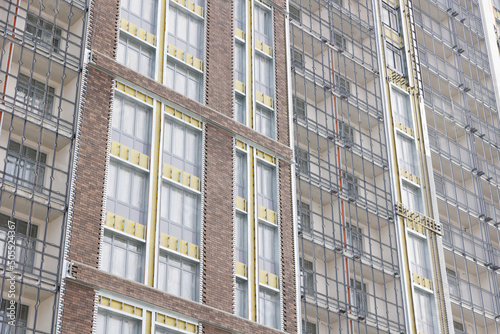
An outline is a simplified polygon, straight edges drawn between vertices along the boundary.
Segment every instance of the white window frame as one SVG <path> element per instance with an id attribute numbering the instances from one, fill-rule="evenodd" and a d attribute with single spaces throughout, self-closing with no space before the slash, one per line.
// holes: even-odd
<path id="1" fill-rule="evenodd" d="M 96 334 L 106 334 L 107 324 L 109 318 L 105 317 L 105 328 L 101 328 L 99 322 L 99 315 L 104 315 L 108 314 L 117 317 L 121 318 L 121 324 L 123 324 L 123 321 L 130 320 L 134 321 L 139 325 L 136 332 L 132 333 L 128 332 L 128 333 L 133 334 L 138 334 L 142 333 L 142 331 L 144 320 L 143 318 L 129 313 L 122 312 L 112 309 L 109 307 L 104 307 L 99 305 L 97 314 L 96 325 Z"/>
<path id="2" fill-rule="evenodd" d="M 277 191 L 276 187 L 277 183 L 277 175 L 276 166 L 267 163 L 259 159 L 257 162 L 256 174 L 257 178 L 257 203 L 271 210 L 276 211 L 277 203 Z M 265 169 L 271 173 L 271 184 L 269 188 L 271 191 L 270 198 L 268 194 L 264 194 L 260 191 L 263 187 L 263 177 L 262 173 Z M 271 203 L 271 205 L 267 204 Z"/>
<path id="3" fill-rule="evenodd" d="M 261 105 L 257 105 L 255 109 L 255 130 L 260 133 L 274 140 L 276 131 L 275 126 L 275 114 L 274 110 L 268 108 Z"/>
<path id="4" fill-rule="evenodd" d="M 175 254 L 167 250 L 162 249 L 158 258 L 158 273 L 157 288 L 168 293 L 193 301 L 197 302 L 199 297 L 198 288 L 199 290 L 199 262 L 190 260 L 186 257 Z M 179 294 L 170 290 L 169 292 L 169 285 L 173 282 L 168 276 L 168 271 L 170 266 L 172 266 L 180 271 L 179 288 Z M 191 297 L 183 295 L 185 287 L 186 281 L 184 274 L 193 275 L 193 280 L 191 290 Z M 172 259 L 179 261 L 180 266 L 174 265 L 170 263 Z M 189 266 L 194 267 L 194 272 L 188 270 Z M 166 268 L 161 268 L 163 266 Z"/>
<path id="5" fill-rule="evenodd" d="M 405 75 L 405 67 L 404 48 L 399 48 L 390 43 L 386 42 L 386 62 L 387 66 L 398 73 L 403 76 Z"/>
<path id="6" fill-rule="evenodd" d="M 267 8 L 264 4 L 259 3 L 258 1 L 254 1 L 254 31 L 255 39 L 269 46 L 273 46 L 273 13 L 271 8 Z M 262 32 L 260 28 L 264 28 Z"/>
<path id="7" fill-rule="evenodd" d="M 205 26 L 203 18 L 190 12 L 174 1 L 169 1 L 167 35 L 168 33 L 167 41 L 171 44 L 199 59 L 203 59 L 204 51 L 204 32 Z M 185 39 L 181 38 L 180 31 L 176 29 L 181 29 L 181 25 L 179 23 L 179 17 L 182 16 L 187 20 L 185 28 L 187 28 L 181 32 L 186 34 Z M 175 15 L 175 23 L 172 17 L 172 15 Z M 192 32 L 192 30 L 198 28 L 198 31 Z M 176 31 L 171 31 L 172 27 Z"/>
<path id="8" fill-rule="evenodd" d="M 387 3 L 386 2 L 382 2 L 382 6 L 381 13 L 382 22 L 385 26 L 398 33 L 399 33 L 399 14 L 398 10 L 394 8 Z M 388 22 L 386 20 L 387 18 Z"/>
<path id="9" fill-rule="evenodd" d="M 203 74 L 197 69 L 177 60 L 175 57 L 169 57 L 167 61 L 167 66 L 166 74 L 167 72 L 166 86 L 171 89 L 197 102 L 202 103 L 203 99 Z M 180 74 L 184 77 L 184 83 L 183 87 L 178 87 Z M 190 88 L 190 84 L 195 86 Z"/>
<path id="10" fill-rule="evenodd" d="M 261 324 L 278 329 L 281 327 L 280 324 L 281 319 L 280 314 L 280 296 L 279 292 L 274 291 L 261 286 L 259 288 L 259 315 L 258 320 Z M 270 320 L 275 323 L 269 323 L 266 319 L 266 315 L 270 314 L 268 306 L 272 307 L 274 306 L 269 304 L 274 304 L 275 318 Z M 273 300 L 270 298 L 276 298 Z"/>
<path id="11" fill-rule="evenodd" d="M 156 57 L 154 48 L 134 36 L 123 31 L 121 31 L 118 43 L 117 56 L 117 61 L 123 65 L 150 78 L 155 78 L 155 59 Z M 137 64 L 129 64 L 129 54 L 130 56 L 129 50 L 132 49 L 138 53 Z M 141 65 L 145 63 L 145 59 L 148 59 L 149 65 L 145 67 Z"/>
<path id="12" fill-rule="evenodd" d="M 121 0 L 120 5 L 121 5 L 120 10 L 121 17 L 152 34 L 156 34 L 156 14 L 158 6 L 158 0 Z M 147 9 L 145 4 L 149 4 L 151 9 L 152 21 L 151 21 L 144 17 L 144 13 Z M 136 3 L 136 8 L 139 1 L 140 12 L 136 12 L 131 9 L 129 9 L 132 2 Z"/>
<path id="13" fill-rule="evenodd" d="M 263 270 L 272 274 L 277 275 L 279 274 L 279 270 L 278 229 L 274 226 L 270 226 L 270 224 L 260 221 L 258 224 L 258 252 L 259 270 Z M 269 238 L 273 239 L 269 242 L 263 242 Z"/>
<path id="14" fill-rule="evenodd" d="M 413 116 L 412 104 L 410 99 L 410 95 L 395 85 L 391 83 L 390 85 L 391 91 L 391 99 L 392 113 L 395 120 L 408 127 L 413 128 L 414 121 Z M 399 101 L 403 101 L 403 98 L 406 103 L 406 107 L 400 105 Z M 405 109 L 405 113 L 399 112 L 399 110 L 401 107 Z"/>

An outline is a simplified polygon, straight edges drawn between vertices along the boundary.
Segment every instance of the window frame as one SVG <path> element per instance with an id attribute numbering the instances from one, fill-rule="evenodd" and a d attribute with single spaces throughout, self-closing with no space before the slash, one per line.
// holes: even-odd
<path id="1" fill-rule="evenodd" d="M 54 107 L 55 95 L 55 88 L 22 73 L 19 73 L 16 86 L 16 102 L 26 105 L 31 113 L 38 115 L 50 120 L 52 117 Z M 35 101 L 38 101 L 39 99 L 44 99 L 42 104 L 43 108 L 42 110 L 39 105 L 35 105 Z"/>
<path id="2" fill-rule="evenodd" d="M 199 286 L 199 262 L 188 259 L 184 256 L 178 255 L 163 249 L 158 257 L 158 273 L 157 288 L 168 293 L 193 301 L 197 302 L 199 298 L 198 294 Z M 169 290 L 169 282 L 171 285 L 172 281 L 168 276 L 169 266 L 173 265 L 169 263 L 171 259 L 177 260 L 180 266 L 172 266 L 180 271 L 179 281 L 178 294 Z M 183 296 L 186 280 L 184 276 L 185 273 L 192 274 L 193 280 L 191 290 L 191 297 Z M 184 265 L 185 263 L 188 268 L 190 266 L 194 268 L 194 271 L 185 270 Z M 165 272 L 161 270 L 162 265 L 165 266 Z M 162 277 L 162 272 L 166 276 Z M 165 286 L 160 286 L 161 282 Z"/>
<path id="3" fill-rule="evenodd" d="M 289 4 L 289 17 L 294 20 L 300 23 L 301 21 L 301 9 L 297 7 L 290 3 Z"/>
<path id="4" fill-rule="evenodd" d="M 140 152 L 149 156 L 150 155 L 152 131 L 152 118 L 153 112 L 151 106 L 139 102 L 115 90 L 112 120 L 112 136 L 113 140 L 130 147 Z M 132 135 L 125 132 L 124 128 L 124 120 L 127 119 L 125 112 L 125 103 L 130 103 L 134 109 L 133 133 Z M 139 123 L 137 121 L 139 109 L 143 109 L 146 113 L 146 117 L 145 121 L 147 126 L 147 132 L 145 135 L 146 141 L 141 140 L 137 135 L 138 131 L 137 126 Z M 119 128 L 115 127 L 118 114 L 117 113 L 117 103 L 121 104 L 120 122 Z M 122 140 L 123 136 L 128 137 L 126 141 Z M 132 140 L 132 145 L 128 145 L 129 140 Z M 145 149 L 141 149 L 141 147 L 145 147 Z"/>
<path id="5" fill-rule="evenodd" d="M 47 158 L 48 154 L 31 147 L 24 142 L 19 143 L 11 138 L 9 141 L 5 161 L 4 176 L 5 180 L 16 183 L 23 187 L 32 188 L 38 192 L 42 192 L 44 187 L 45 175 L 45 170 L 47 166 Z M 35 161 L 29 156 L 35 154 Z M 18 148 L 12 147 L 17 144 Z M 34 177 L 32 182 L 30 176 Z M 9 172 L 12 168 L 12 173 Z"/>
<path id="6" fill-rule="evenodd" d="M 307 175 L 310 171 L 309 160 L 309 155 L 308 151 L 299 147 L 298 147 L 296 151 L 296 160 L 297 168 L 299 172 Z"/>
<path id="7" fill-rule="evenodd" d="M 395 85 L 391 83 L 390 85 L 391 89 L 391 95 L 390 93 L 391 101 L 391 109 L 394 119 L 409 128 L 413 129 L 413 123 L 414 125 L 412 106 L 409 94 L 401 89 Z M 401 105 L 402 101 L 406 105 L 404 106 Z M 400 113 L 402 107 L 403 109 Z"/>
<path id="8" fill-rule="evenodd" d="M 276 212 L 277 202 L 277 183 L 276 166 L 268 164 L 264 161 L 259 160 L 257 163 L 257 169 L 256 173 L 257 175 L 257 194 L 258 204 L 263 206 Z M 263 180 L 262 182 L 263 177 L 262 173 L 265 169 L 271 173 L 271 183 L 270 187 L 271 193 L 269 198 L 269 194 L 263 194 L 261 191 L 263 187 Z M 271 203 L 271 206 L 267 205 L 267 204 Z M 262 204 L 266 202 L 266 205 Z"/>
<path id="9" fill-rule="evenodd" d="M 309 296 L 314 296 L 316 292 L 316 286 L 314 268 L 314 262 L 308 260 L 304 258 L 301 258 L 301 285 L 305 294 Z"/>
<path id="10" fill-rule="evenodd" d="M 117 62 L 134 71 L 153 79 L 155 78 L 156 56 L 155 48 L 138 39 L 131 35 L 125 33 L 121 30 L 118 42 L 118 46 L 116 54 L 116 58 Z M 136 48 L 133 50 L 138 53 L 137 62 L 134 67 L 130 66 L 129 52 L 132 48 Z M 149 59 L 149 63 L 146 68 L 142 67 L 144 60 L 143 56 Z"/>
<path id="11" fill-rule="evenodd" d="M 278 233 L 278 229 L 274 226 L 270 226 L 270 224 L 262 222 L 258 222 L 258 264 L 259 270 L 263 270 L 272 274 L 277 275 L 279 274 L 279 264 Z M 264 242 L 264 240 L 270 239 L 268 238 L 272 238 L 271 242 Z M 265 233 L 269 233 L 266 237 Z"/>
<path id="12" fill-rule="evenodd" d="M 307 117 L 307 105 L 305 100 L 299 97 L 295 96 L 293 96 L 293 109 L 294 113 L 297 117 L 298 118 L 305 120 Z"/>
<path id="13" fill-rule="evenodd" d="M 204 60 L 205 44 L 204 34 L 205 26 L 205 20 L 197 15 L 195 15 L 174 1 L 169 1 L 168 16 L 168 22 L 166 28 L 166 38 L 169 43 L 199 59 Z M 186 34 L 186 39 L 182 39 L 178 29 L 182 28 L 179 22 L 179 18 L 181 15 L 187 19 L 185 29 L 181 31 Z M 196 22 L 198 31 L 193 34 L 192 31 L 192 22 Z M 196 41 L 193 41 L 193 37 L 196 33 Z M 169 29 L 173 27 L 176 30 L 173 32 Z M 176 15 L 174 21 L 171 15 Z"/>
<path id="14" fill-rule="evenodd" d="M 269 8 L 265 5 L 258 2 L 254 2 L 254 22 L 253 20 L 254 27 L 254 31 L 255 39 L 269 46 L 273 46 L 273 13 L 272 8 Z M 260 31 L 261 26 L 265 31 Z M 262 12 L 265 16 L 261 17 Z"/>
<path id="15" fill-rule="evenodd" d="M 268 108 L 261 105 L 257 105 L 255 109 L 255 130 L 260 133 L 272 139 L 275 139 L 276 125 L 275 114 L 274 110 Z M 268 121 L 269 126 L 265 125 Z M 265 120 L 269 120 L 266 122 Z"/>
<path id="16" fill-rule="evenodd" d="M 101 249 L 102 255 L 101 267 L 100 269 L 112 274 L 141 283 L 144 283 L 145 255 L 145 243 L 141 240 L 136 240 L 114 230 L 105 226 Z M 126 243 L 124 266 L 125 275 L 121 275 L 113 271 L 114 254 L 117 247 L 124 249 L 115 243 L 115 239 L 122 239 L 119 241 Z M 129 253 L 134 253 L 139 255 L 139 259 L 138 263 L 142 265 L 139 268 L 135 267 L 128 261 L 129 257 Z M 141 251 L 139 252 L 135 252 L 129 248 L 130 244 L 134 244 L 140 247 Z M 133 270 L 138 270 L 135 274 L 137 278 L 132 278 L 128 269 Z M 110 253 L 106 255 L 105 244 L 110 246 Z M 106 238 L 111 238 L 111 242 L 110 244 Z M 105 263 L 107 256 L 109 264 Z"/>
<path id="17" fill-rule="evenodd" d="M 61 51 L 62 29 L 58 27 L 55 23 L 49 21 L 31 12 L 27 12 L 26 21 L 25 32 L 31 36 L 31 40 L 39 46 L 48 49 L 52 49 L 53 52 L 58 53 Z M 47 37 L 51 40 L 51 44 L 45 40 Z"/>
<path id="18" fill-rule="evenodd" d="M 111 157 L 108 167 L 108 177 L 106 197 L 106 210 L 114 213 L 136 222 L 140 224 L 147 225 L 147 208 L 149 204 L 149 173 L 136 166 L 131 164 L 127 164 L 112 156 Z M 131 190 L 134 185 L 134 178 L 136 175 L 143 178 L 143 182 L 142 196 L 143 204 L 137 205 L 133 203 L 134 199 L 132 195 L 137 196 L 137 190 L 131 191 Z M 129 191 L 120 191 L 120 183 L 124 183 L 117 181 L 121 179 L 119 175 L 122 169 L 129 173 L 130 179 L 128 184 L 129 186 Z M 120 198 L 119 199 L 120 193 L 128 194 L 128 202 L 126 202 Z M 128 208 L 128 214 L 124 216 L 123 211 L 118 205 Z M 110 210 L 109 203 L 113 201 L 114 209 Z M 113 167 L 116 167 L 116 174 L 111 175 Z M 111 191 L 111 189 L 114 184 L 115 189 Z M 135 215 L 140 218 L 136 220 Z"/>
<path id="19" fill-rule="evenodd" d="M 124 321 L 129 321 L 134 322 L 138 325 L 136 328 L 136 332 L 128 332 L 134 334 L 139 334 L 142 332 L 143 320 L 141 317 L 135 316 L 133 314 L 129 314 L 124 312 L 119 312 L 110 308 L 106 307 L 99 306 L 98 309 L 96 323 L 97 334 L 105 334 L 107 329 L 108 321 L 108 317 L 103 318 L 105 319 L 104 328 L 99 326 L 99 319 L 100 319 L 99 315 L 103 316 L 110 315 L 120 319 L 121 324 L 120 328 L 122 328 Z M 102 333 L 101 330 L 105 330 Z"/>
<path id="20" fill-rule="evenodd" d="M 120 5 L 120 16 L 130 22 L 152 34 L 156 35 L 157 21 L 156 9 L 158 5 L 158 0 L 140 0 L 140 13 L 135 12 L 131 9 L 129 10 L 131 4 L 127 3 L 128 9 L 123 3 L 130 2 L 137 2 L 137 0 L 121 0 Z M 153 21 L 151 22 L 143 17 L 144 10 L 144 5 L 146 2 L 150 3 L 152 10 L 152 17 Z M 133 19 L 130 18 L 132 15 Z"/>
<path id="21" fill-rule="evenodd" d="M 311 212 L 310 205 L 301 201 L 302 200 L 298 200 L 297 202 L 298 214 L 298 219 L 303 231 L 310 233 L 313 229 L 313 225 L 311 219 Z"/>
<path id="22" fill-rule="evenodd" d="M 291 52 L 291 56 L 292 66 L 297 70 L 304 70 L 305 68 L 305 64 L 304 53 L 294 47 L 292 47 L 290 48 Z"/>
<path id="23" fill-rule="evenodd" d="M 243 318 L 248 318 L 248 281 L 237 277 L 236 282 L 235 291 L 236 289 L 235 298 L 235 314 Z"/>
<path id="24" fill-rule="evenodd" d="M 392 44 L 388 42 L 386 42 L 386 65 L 391 69 L 403 76 L 405 76 L 405 66 L 404 47 L 400 48 L 399 48 Z M 399 64 L 400 68 L 398 70 L 398 66 Z"/>
<path id="25" fill-rule="evenodd" d="M 335 91 L 339 93 L 342 97 L 349 97 L 351 93 L 350 92 L 350 82 L 347 77 L 344 76 L 338 73 L 334 73 L 334 83 Z"/>
<path id="26" fill-rule="evenodd" d="M 355 299 L 351 297 L 351 303 L 357 310 L 359 314 L 364 315 L 368 315 L 368 304 L 367 291 L 367 287 L 366 283 L 361 283 L 363 282 L 356 279 L 358 278 L 350 278 L 349 289 L 354 290 Z"/>
<path id="27" fill-rule="evenodd" d="M 280 313 L 280 307 L 279 292 L 273 291 L 264 287 L 259 286 L 259 297 L 258 295 L 259 301 L 259 323 L 274 328 L 279 329 L 281 320 Z M 268 302 L 274 304 L 274 310 L 275 314 L 274 319 L 271 319 L 274 323 L 268 323 L 266 316 L 270 314 L 268 307 L 269 306 L 273 307 L 273 305 L 268 305 L 267 301 Z"/>
<path id="28" fill-rule="evenodd" d="M 20 304 L 16 302 L 14 304 L 16 308 L 15 326 L 11 326 L 6 322 L 7 318 L 5 315 L 9 313 L 7 310 L 8 305 L 10 302 L 8 299 L 2 298 L 2 301 L 0 305 L 0 333 L 4 333 L 8 334 L 13 333 L 25 334 L 28 326 L 29 314 L 29 306 L 24 304 Z M 12 333 L 11 330 L 15 330 Z"/>
<path id="29" fill-rule="evenodd" d="M 398 9 L 395 8 L 385 2 L 382 2 L 381 17 L 382 23 L 387 27 L 399 34 L 400 29 L 399 26 L 399 13 Z M 389 22 L 385 22 L 384 18 L 386 17 L 389 19 Z M 388 16 L 384 16 L 384 12 L 386 12 Z"/>
<path id="30" fill-rule="evenodd" d="M 203 93 L 204 77 L 202 72 L 178 60 L 174 57 L 168 57 L 166 66 L 167 74 L 167 79 L 165 84 L 168 88 L 197 102 L 202 103 L 204 97 Z M 184 76 L 184 86 L 182 91 L 178 89 L 178 76 L 180 75 Z M 194 90 L 189 88 L 191 83 L 195 85 Z M 194 95 L 188 92 L 194 91 Z"/>
<path id="31" fill-rule="evenodd" d="M 254 60 L 254 83 L 256 92 L 260 92 L 274 99 L 274 66 L 273 59 L 266 55 L 261 54 L 256 52 Z"/>

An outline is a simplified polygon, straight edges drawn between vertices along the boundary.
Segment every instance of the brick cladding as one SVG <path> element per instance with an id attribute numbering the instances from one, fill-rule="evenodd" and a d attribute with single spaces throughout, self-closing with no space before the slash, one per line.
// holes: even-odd
<path id="1" fill-rule="evenodd" d="M 105 177 L 107 136 L 111 102 L 112 78 L 94 68 L 89 68 L 87 91 L 87 98 L 81 124 L 80 151 L 79 155 L 74 207 L 74 212 L 69 253 L 69 258 L 97 268 L 99 251 L 101 213 L 103 202 L 104 181 Z"/>
<path id="2" fill-rule="evenodd" d="M 276 59 L 275 64 L 275 82 L 276 92 L 277 138 L 279 142 L 287 146 L 289 145 L 289 128 L 288 105 L 287 82 L 287 64 L 285 60 L 286 51 L 285 28 L 285 16 L 280 10 L 274 10 L 274 54 L 279 55 L 279 59 Z"/>
<path id="3" fill-rule="evenodd" d="M 61 333 L 92 333 L 93 319 L 93 309 L 95 292 L 92 288 L 78 284 L 74 281 L 66 280 L 66 289 L 64 299 L 64 309 L 62 322 Z"/>
<path id="4" fill-rule="evenodd" d="M 292 211 L 291 180 L 291 165 L 285 162 L 279 160 L 279 176 L 280 198 L 281 247 L 282 251 L 282 280 L 283 302 L 283 310 L 284 330 L 288 333 L 293 333 L 297 332 L 297 313 L 295 281 L 295 251 L 293 242 L 294 236 Z"/>
<path id="5" fill-rule="evenodd" d="M 80 267 L 75 273 L 75 281 L 69 280 L 66 289 L 62 328 L 63 333 L 91 333 L 94 296 L 94 289 L 103 289 L 199 319 L 204 325 L 204 333 L 225 333 L 220 327 L 232 332 L 253 333 L 279 333 L 277 331 L 233 315 L 233 227 L 233 136 L 238 135 L 286 158 L 291 160 L 292 152 L 289 146 L 286 82 L 286 63 L 277 60 L 276 78 L 278 141 L 274 141 L 238 123 L 232 118 L 233 92 L 232 62 L 228 67 L 228 59 L 233 51 L 232 0 L 210 1 L 207 7 L 207 72 L 206 107 L 167 88 L 161 84 L 121 65 L 114 60 L 116 49 L 119 0 L 100 0 L 98 15 L 96 6 L 91 8 L 90 45 L 93 52 L 93 63 L 89 69 L 87 99 L 83 117 L 80 155 L 76 187 L 75 208 L 69 260 L 77 262 Z M 141 87 L 160 98 L 164 98 L 200 115 L 208 120 L 206 130 L 206 155 L 204 231 L 204 280 L 202 300 L 205 305 L 188 301 L 149 287 L 97 270 L 101 215 L 105 172 L 107 129 L 109 122 L 113 77 L 120 77 Z M 284 323 L 286 332 L 296 333 L 296 321 L 295 285 L 290 177 L 290 165 L 281 161 L 280 166 L 281 209 L 283 260 Z M 275 9 L 275 55 L 285 54 L 284 15 Z"/>
<path id="6" fill-rule="evenodd" d="M 225 333 L 222 328 L 232 333 L 277 334 L 282 332 L 256 323 L 227 312 L 222 311 L 206 305 L 181 298 L 139 283 L 127 280 L 83 264 L 74 264 L 72 270 L 73 279 L 79 283 L 86 286 L 90 289 L 103 290 L 129 298 L 141 301 L 145 303 L 190 317 L 197 319 L 204 325 L 215 327 L 207 333 Z M 78 331 L 70 331 L 62 333 L 83 333 Z M 84 300 L 78 307 L 83 308 Z M 90 313 L 92 307 L 88 307 Z"/>
<path id="7" fill-rule="evenodd" d="M 233 4 L 232 0 L 207 1 L 207 30 L 206 35 L 207 39 L 206 62 L 206 105 L 229 117 L 233 117 L 233 98 L 234 94 L 233 75 L 233 46 L 234 44 L 232 10 Z"/>
<path id="8" fill-rule="evenodd" d="M 203 288 L 203 303 L 225 311 L 231 313 L 233 308 L 233 206 L 233 137 L 213 126 L 207 125 L 206 130 L 204 186 L 205 186 L 204 222 Z"/>

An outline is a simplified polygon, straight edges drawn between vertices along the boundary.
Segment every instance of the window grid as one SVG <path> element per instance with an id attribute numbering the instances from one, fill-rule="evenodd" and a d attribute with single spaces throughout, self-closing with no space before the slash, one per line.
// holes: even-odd
<path id="1" fill-rule="evenodd" d="M 236 281 L 236 315 L 237 315 L 244 318 L 248 318 L 247 301 L 247 295 L 248 297 L 247 288 L 247 281 L 237 278 Z"/>
<path id="2" fill-rule="evenodd" d="M 236 252 L 236 261 L 247 264 L 247 218 L 245 214 L 237 213 L 236 218 L 236 246 L 235 244 Z"/>
<path id="3" fill-rule="evenodd" d="M 276 172 L 275 168 L 259 161 L 257 164 L 257 186 L 258 204 L 263 206 L 274 211 L 276 210 L 276 192 L 275 188 L 276 184 Z"/>
<path id="4" fill-rule="evenodd" d="M 203 85 L 202 78 L 202 74 L 193 69 L 190 68 L 186 65 L 182 64 L 175 60 L 169 59 L 167 62 L 167 73 L 166 86 L 171 89 L 189 98 L 198 102 L 202 102 L 202 94 L 201 90 Z"/>
<path id="5" fill-rule="evenodd" d="M 258 223 L 259 251 L 259 269 L 264 270 L 273 274 L 276 275 L 278 274 L 278 263 L 277 259 L 278 255 L 277 244 L 277 230 L 275 227 L 269 226 L 265 223 Z"/>
<path id="6" fill-rule="evenodd" d="M 237 196 L 241 197 L 245 199 L 247 198 L 247 165 L 246 154 L 237 151 L 236 156 L 236 190 Z"/>
<path id="7" fill-rule="evenodd" d="M 403 49 L 398 48 L 393 45 L 387 42 L 386 47 L 386 58 L 387 66 L 402 75 L 404 75 L 403 54 Z"/>
<path id="8" fill-rule="evenodd" d="M 109 165 L 106 210 L 114 213 L 141 224 L 146 225 L 146 217 L 148 189 L 148 175 L 141 170 L 124 165 L 113 160 L 111 160 Z"/>
<path id="9" fill-rule="evenodd" d="M 97 316 L 97 334 L 123 333 L 132 334 L 141 334 L 141 320 L 129 317 L 118 313 L 107 311 L 99 308 Z"/>
<path id="10" fill-rule="evenodd" d="M 143 279 L 144 246 L 142 243 L 120 235 L 105 229 L 102 247 L 102 265 L 101 269 L 112 274 L 120 276 L 137 282 L 142 283 Z"/>
<path id="11" fill-rule="evenodd" d="M 42 191 L 45 173 L 45 164 L 47 159 L 47 155 L 23 144 L 21 149 L 21 144 L 12 140 L 9 143 L 7 154 L 5 170 L 5 179 L 12 182 L 19 180 L 18 184 L 24 187 L 31 188 L 34 186 L 34 189 L 38 191 Z"/>
<path id="12" fill-rule="evenodd" d="M 161 223 L 160 231 L 167 234 L 189 242 L 195 244 L 199 244 L 199 222 L 200 200 L 200 195 L 170 184 L 165 181 L 162 186 L 161 207 L 160 213 Z"/>
<path id="13" fill-rule="evenodd" d="M 27 105 L 30 112 L 50 119 L 52 114 L 53 108 L 55 90 L 53 87 L 47 86 L 44 83 L 20 73 L 17 82 L 17 92 L 16 97 L 19 102 Z"/>
<path id="14" fill-rule="evenodd" d="M 31 39 L 39 45 L 47 48 L 52 49 L 53 52 L 58 53 L 60 49 L 61 39 L 61 29 L 56 26 L 52 23 L 38 16 L 28 12 L 26 19 L 26 28 L 25 30 L 28 35 L 31 35 Z"/>
<path id="15" fill-rule="evenodd" d="M 259 294 L 259 322 L 267 326 L 274 328 L 279 328 L 279 293 L 269 290 L 263 287 L 260 287 Z"/>
<path id="16" fill-rule="evenodd" d="M 399 32 L 399 26 L 398 13 L 397 9 L 392 8 L 391 6 L 384 2 L 382 4 L 382 9 L 381 13 L 382 19 L 382 23 L 396 32 Z"/>
<path id="17" fill-rule="evenodd" d="M 11 320 L 8 316 L 9 312 L 8 307 L 10 307 L 10 303 L 7 299 L 2 299 L 0 310 L 0 334 L 11 334 L 15 333 L 20 334 L 25 334 L 28 321 L 29 307 L 26 305 L 15 303 L 16 311 L 16 327 L 8 325 L 8 322 Z"/>
<path id="18" fill-rule="evenodd" d="M 196 263 L 183 259 L 178 256 L 169 254 L 165 252 L 159 256 L 158 281 L 158 288 L 162 290 L 180 297 L 195 301 L 197 301 L 198 271 L 198 267 Z"/>
<path id="19" fill-rule="evenodd" d="M 255 54 L 254 75 L 255 87 L 256 91 L 263 93 L 268 96 L 274 98 L 274 90 L 273 79 L 274 75 L 273 66 L 273 60 L 266 56 L 259 54 Z"/>
<path id="20" fill-rule="evenodd" d="M 273 45 L 272 44 L 272 13 L 270 9 L 266 9 L 262 6 L 257 4 L 254 8 L 254 25 L 253 23 L 254 28 L 255 38 L 259 41 L 269 46 Z"/>
<path id="21" fill-rule="evenodd" d="M 28 224 L 27 222 L 17 219 L 12 219 L 8 216 L 0 213 L 0 249 L 2 249 L 0 257 L 0 266 L 4 267 L 8 257 L 8 243 L 7 245 L 9 226 L 9 220 L 15 223 L 15 242 L 16 246 L 15 251 L 15 256 L 16 268 L 25 272 L 32 273 L 34 268 L 35 263 L 37 234 L 38 234 L 38 226 L 34 224 Z"/>
<path id="22" fill-rule="evenodd" d="M 199 59 L 203 59 L 203 47 L 204 41 L 202 32 L 203 30 L 204 21 L 198 17 L 185 12 L 183 9 L 177 7 L 178 5 L 173 1 L 171 0 L 169 9 L 168 32 L 168 42 L 174 45 L 184 51 Z"/>
<path id="23" fill-rule="evenodd" d="M 113 129 L 112 134 L 112 139 L 118 142 L 134 149 L 144 154 L 149 155 L 150 140 L 151 134 L 151 109 L 144 106 L 139 103 L 124 97 L 119 94 L 115 94 L 112 121 L 112 125 Z"/>
<path id="24" fill-rule="evenodd" d="M 148 77 L 153 78 L 154 76 L 154 53 L 151 47 L 144 45 L 140 42 L 134 42 L 131 37 L 120 36 L 118 45 L 117 56 L 117 61 L 127 67 Z"/>
<path id="25" fill-rule="evenodd" d="M 121 4 L 121 18 L 125 19 L 141 28 L 142 28 L 151 33 L 156 35 L 156 18 L 157 0 L 122 0 L 120 4 Z"/>
<path id="26" fill-rule="evenodd" d="M 165 117 L 163 143 L 163 162 L 171 165 L 198 177 L 201 177 L 201 131 L 193 128 L 187 124 L 183 124 L 174 120 L 167 116 Z"/>
<path id="27" fill-rule="evenodd" d="M 302 259 L 302 273 L 301 271 L 302 279 L 302 286 L 306 295 L 311 295 L 312 297 L 315 293 L 314 268 L 313 263 L 313 262 L 305 259 Z"/>

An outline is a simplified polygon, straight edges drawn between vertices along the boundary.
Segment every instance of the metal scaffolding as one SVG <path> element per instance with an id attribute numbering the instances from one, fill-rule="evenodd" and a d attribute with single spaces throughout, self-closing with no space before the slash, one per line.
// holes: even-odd
<path id="1" fill-rule="evenodd" d="M 1 286 L 0 329 L 1 333 L 14 331 L 9 320 L 9 305 L 15 305 L 15 326 L 25 332 L 54 333 L 56 329 L 67 213 L 79 98 L 82 76 L 83 42 L 86 24 L 87 6 L 86 1 L 45 0 L 28 2 L 12 0 L 0 2 L 0 76 L 2 93 L 0 107 L 1 119 L 0 142 L 0 229 L 0 271 Z"/>
<path id="2" fill-rule="evenodd" d="M 301 279 L 301 301 L 303 333 L 362 333 L 405 332 L 405 325 L 396 232 L 382 100 L 383 96 L 379 71 L 379 54 L 376 41 L 374 9 L 371 1 L 304 1 L 290 1 L 290 23 L 295 143 L 297 162 L 297 186 Z"/>

